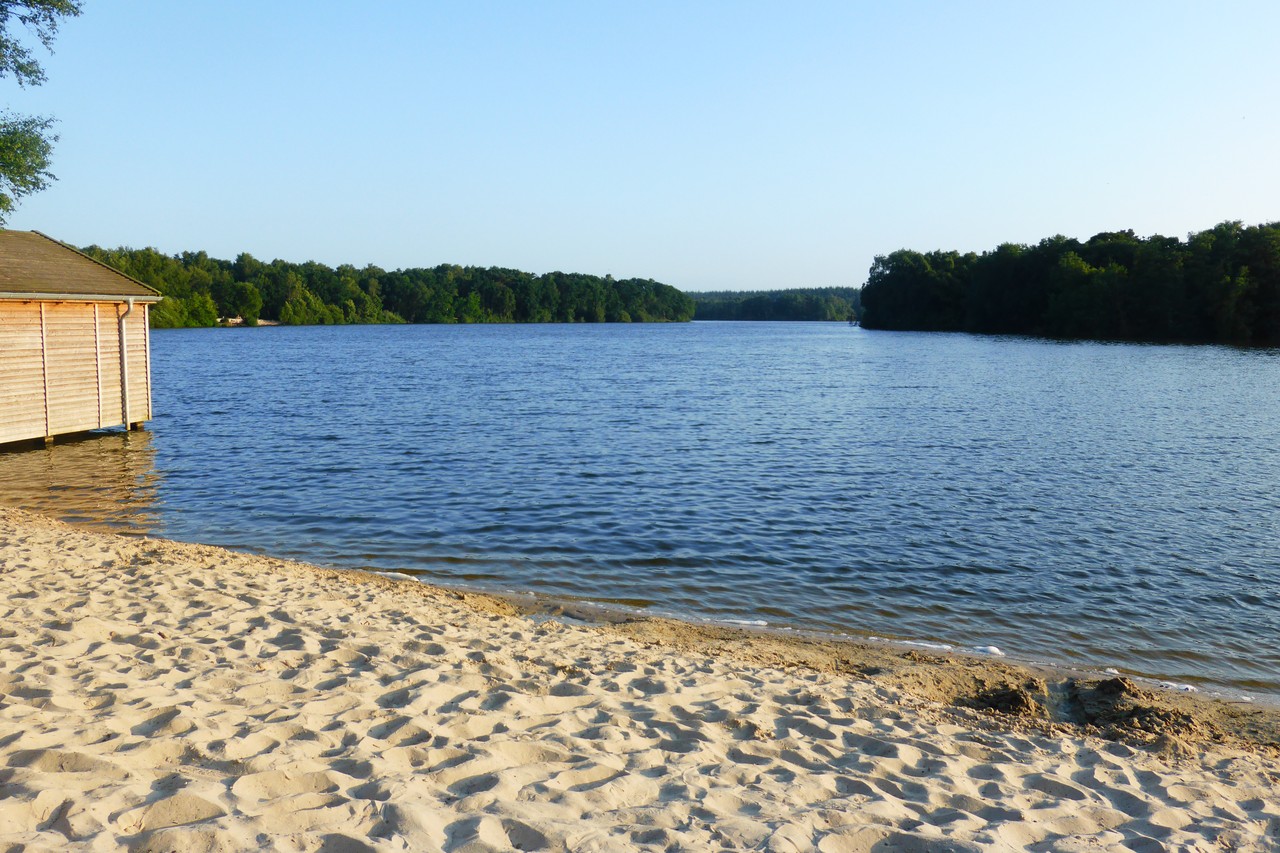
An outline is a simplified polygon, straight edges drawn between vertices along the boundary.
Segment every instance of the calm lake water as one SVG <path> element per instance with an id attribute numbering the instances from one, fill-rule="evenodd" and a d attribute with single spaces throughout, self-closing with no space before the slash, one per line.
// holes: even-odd
<path id="1" fill-rule="evenodd" d="M 410 571 L 441 583 L 582 598 L 660 613 L 950 644 L 963 649 L 994 645 L 1015 657 L 1149 674 L 1183 683 L 1280 697 L 1280 352 L 875 332 L 834 324 L 699 323 L 663 326 L 328 327 L 154 332 L 155 418 L 148 433 L 108 436 L 0 456 L 0 500 L 81 521 L 343 566 Z"/>

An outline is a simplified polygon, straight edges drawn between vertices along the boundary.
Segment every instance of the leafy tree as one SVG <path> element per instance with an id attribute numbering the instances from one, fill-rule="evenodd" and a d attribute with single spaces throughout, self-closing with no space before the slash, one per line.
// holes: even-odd
<path id="1" fill-rule="evenodd" d="M 1092 266 L 1074 252 L 1069 252 L 1061 258 L 1057 267 L 1050 276 L 1050 298 L 1042 323 L 1049 335 L 1066 338 L 1125 338 L 1126 324 L 1118 303 L 1125 284 L 1126 268 L 1112 262 L 1101 268 Z"/>
<path id="2" fill-rule="evenodd" d="M 182 328 L 188 326 L 188 316 L 184 300 L 178 297 L 167 297 L 150 308 L 149 319 L 151 328 Z"/>
<path id="3" fill-rule="evenodd" d="M 54 120 L 47 118 L 17 116 L 6 112 L 0 115 L 0 224 L 4 223 L 22 197 L 45 189 L 55 177 L 49 170 L 52 144 L 58 138 L 49 132 Z"/>
<path id="4" fill-rule="evenodd" d="M 49 170 L 52 145 L 58 138 L 51 131 L 53 119 L 48 117 L 24 116 L 5 111 L 0 113 L 0 225 L 14 209 L 19 199 L 46 188 L 55 177 Z M 62 18 L 81 14 L 80 0 L 0 0 L 0 77 L 12 76 L 20 86 L 39 85 L 46 80 L 43 69 L 28 47 L 10 31 L 10 25 L 16 22 L 50 51 Z"/>
<path id="5" fill-rule="evenodd" d="M 264 265 L 248 253 L 239 253 L 232 264 L 232 273 L 237 281 L 251 281 L 255 279 L 262 273 Z"/>
<path id="6" fill-rule="evenodd" d="M 462 323 L 478 323 L 484 321 L 484 312 L 479 293 L 473 290 L 469 292 L 464 300 L 458 305 L 457 316 L 458 321 Z"/>
<path id="7" fill-rule="evenodd" d="M 1130 319 L 1130 334 L 1138 340 L 1173 340 L 1181 337 L 1190 338 L 1192 310 L 1189 302 L 1184 272 L 1186 248 L 1178 239 L 1156 235 L 1143 242 L 1134 258 L 1126 298 L 1126 311 Z"/>
<path id="8" fill-rule="evenodd" d="M 1043 310 L 1041 303 L 1045 293 L 1045 287 L 1029 284 L 1026 271 L 1032 266 L 1029 247 L 1005 242 L 991 252 L 980 255 L 967 255 L 969 290 L 966 309 L 966 328 L 989 333 L 1006 334 L 1022 330 L 1027 316 L 1040 316 Z"/>
<path id="9" fill-rule="evenodd" d="M 232 305 L 235 315 L 240 316 L 246 326 L 257 326 L 263 302 L 257 287 L 252 282 L 236 282 L 232 287 Z"/>
<path id="10" fill-rule="evenodd" d="M 333 325 L 345 323 L 345 317 L 340 307 L 325 304 L 319 297 L 304 286 L 298 285 L 290 292 L 281 309 L 279 320 L 286 325 Z"/>
<path id="11" fill-rule="evenodd" d="M 1247 270 L 1253 290 L 1252 328 L 1251 341 L 1256 344 L 1271 346 L 1280 345 L 1280 228 L 1269 228 L 1258 227 L 1244 229 L 1237 250 L 1239 260 Z"/>
<path id="12" fill-rule="evenodd" d="M 926 254 L 903 249 L 886 256 L 875 257 L 862 295 L 862 303 L 865 314 L 863 322 L 871 327 L 928 330 L 954 329 L 963 322 L 964 308 L 962 285 L 963 278 L 957 265 L 959 256 L 955 253 L 933 252 Z"/>
<path id="13" fill-rule="evenodd" d="M 196 327 L 216 325 L 218 318 L 217 308 L 208 293 L 196 292 L 186 300 L 186 307 L 188 318 L 188 325 Z"/>

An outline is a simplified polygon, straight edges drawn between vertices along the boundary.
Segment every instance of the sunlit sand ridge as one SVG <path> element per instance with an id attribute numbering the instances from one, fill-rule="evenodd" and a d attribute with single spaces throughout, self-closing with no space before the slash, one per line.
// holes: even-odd
<path id="1" fill-rule="evenodd" d="M 96 534 L 15 510 L 0 510 L 0 840 L 7 849 L 279 850 L 1002 850 L 1274 849 L 1280 845 L 1280 763 L 1266 747 L 1195 743 L 1161 751 L 936 703 L 867 677 L 765 667 L 755 658 L 629 638 L 618 628 L 540 623 L 500 601 L 197 546 Z"/>

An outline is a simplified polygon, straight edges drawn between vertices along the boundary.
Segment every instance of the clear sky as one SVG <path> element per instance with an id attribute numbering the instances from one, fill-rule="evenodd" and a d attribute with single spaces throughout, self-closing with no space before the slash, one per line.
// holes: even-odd
<path id="1" fill-rule="evenodd" d="M 54 187 L 23 202 L 8 227 L 41 230 L 73 243 L 185 250 L 397 268 L 452 263 L 656 278 L 685 290 L 861 285 L 874 255 L 901 248 L 978 250 L 1062 233 L 1076 238 L 1123 228 L 1182 237 L 1230 218 L 1255 223 L 1280 220 L 1280 3 L 1274 2 L 710 2 L 482 2 L 402 2 L 85 0 L 84 14 L 63 24 L 42 86 L 23 90 L 5 78 L 1 104 L 59 118 Z"/>

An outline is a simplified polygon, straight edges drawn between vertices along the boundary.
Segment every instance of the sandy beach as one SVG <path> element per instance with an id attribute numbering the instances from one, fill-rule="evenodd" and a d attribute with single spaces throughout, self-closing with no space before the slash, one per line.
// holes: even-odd
<path id="1" fill-rule="evenodd" d="M 87 531 L 18 510 L 0 509 L 0 850 L 601 851 L 1268 850 L 1280 849 L 1280 728 L 1274 708 L 1161 693 L 1122 679 L 1097 679 L 872 646 L 799 641 L 655 620 L 583 625 L 529 613 L 500 598 L 431 588 L 414 581 L 335 571 L 215 548 Z"/>

